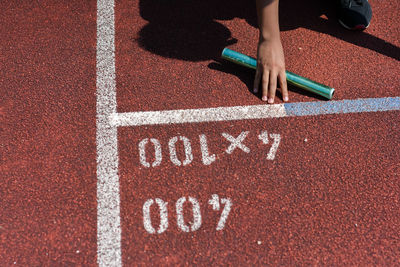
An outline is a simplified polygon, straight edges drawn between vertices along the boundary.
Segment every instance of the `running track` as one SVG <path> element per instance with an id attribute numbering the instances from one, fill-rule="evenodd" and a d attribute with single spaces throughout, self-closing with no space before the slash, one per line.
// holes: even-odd
<path id="1" fill-rule="evenodd" d="M 274 105 L 265 105 L 250 92 L 254 72 L 219 60 L 219 54 L 225 46 L 253 56 L 257 37 L 253 7 L 244 1 L 202 1 L 197 3 L 180 0 L 170 1 L 70 1 L 47 1 L 43 2 L 1 3 L 1 95 L 0 99 L 1 143 L 0 261 L 6 266 L 44 266 L 229 265 L 399 265 L 400 252 L 399 113 L 400 58 L 398 18 L 400 4 L 373 0 L 374 20 L 367 32 L 357 33 L 346 32 L 337 25 L 332 8 L 310 0 L 303 5 L 281 1 L 281 25 L 287 68 L 291 71 L 329 85 L 336 89 L 334 100 L 327 101 L 290 87 L 290 103 L 284 105 L 278 97 Z"/>

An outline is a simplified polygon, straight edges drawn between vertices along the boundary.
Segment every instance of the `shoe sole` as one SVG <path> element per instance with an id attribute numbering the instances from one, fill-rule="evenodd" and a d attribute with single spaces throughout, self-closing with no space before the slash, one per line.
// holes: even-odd
<path id="1" fill-rule="evenodd" d="M 349 30 L 354 30 L 352 31 L 360 30 L 360 31 L 364 30 L 369 27 L 370 23 L 366 26 L 361 24 L 359 25 L 357 25 L 351 28 L 352 27 L 349 27 L 340 20 L 338 20 L 341 25 L 345 28 Z"/>

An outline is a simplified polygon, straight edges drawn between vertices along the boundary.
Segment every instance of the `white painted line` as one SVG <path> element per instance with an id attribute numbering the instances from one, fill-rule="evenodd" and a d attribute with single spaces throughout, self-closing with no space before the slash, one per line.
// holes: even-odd
<path id="1" fill-rule="evenodd" d="M 366 112 L 378 112 L 400 110 L 400 97 L 388 97 L 386 98 L 372 98 L 332 101 L 324 101 L 291 103 L 268 105 L 259 105 L 224 107 L 195 109 L 156 111 L 117 113 L 110 114 L 110 123 L 116 127 L 127 126 L 158 125 L 169 124 L 196 123 L 255 119 L 276 118 L 298 116 L 311 116 L 331 114 L 359 113 Z"/>
<path id="2" fill-rule="evenodd" d="M 114 23 L 114 0 L 97 0 L 97 52 L 96 56 L 97 76 L 97 119 L 96 123 L 97 129 L 96 135 L 97 153 L 97 260 L 99 266 L 122 266 L 121 255 L 121 237 L 120 214 L 120 199 L 119 188 L 118 165 L 117 128 L 109 123 L 109 117 L 116 112 L 116 105 L 115 58 L 115 51 L 114 38 L 115 34 Z"/>
<path id="3" fill-rule="evenodd" d="M 113 125 L 117 127 L 124 126 L 159 125 L 164 124 L 193 123 L 204 122 L 226 121 L 252 119 L 259 119 L 279 117 L 285 117 L 286 113 L 283 104 L 276 104 L 274 105 L 259 105 L 245 106 L 223 107 L 198 109 L 176 110 L 139 112 L 123 113 L 117 113 L 111 114 L 110 120 Z"/>

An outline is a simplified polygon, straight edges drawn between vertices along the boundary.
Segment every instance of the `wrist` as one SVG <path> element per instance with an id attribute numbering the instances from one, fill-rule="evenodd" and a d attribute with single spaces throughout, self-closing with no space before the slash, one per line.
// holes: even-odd
<path id="1" fill-rule="evenodd" d="M 279 31 L 275 33 L 268 32 L 264 32 L 260 31 L 259 36 L 259 43 L 264 42 L 281 42 L 280 34 Z"/>

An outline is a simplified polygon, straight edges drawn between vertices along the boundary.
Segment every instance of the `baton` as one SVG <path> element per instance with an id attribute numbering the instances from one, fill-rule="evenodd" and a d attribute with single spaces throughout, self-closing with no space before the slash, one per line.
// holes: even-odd
<path id="1" fill-rule="evenodd" d="M 324 85 L 288 71 L 286 71 L 286 78 L 288 83 L 303 89 L 310 92 L 317 94 L 326 98 L 330 100 L 333 96 L 334 92 L 334 88 Z M 257 65 L 256 59 L 230 49 L 224 48 L 221 56 L 225 59 L 235 63 L 249 68 L 256 69 Z"/>

